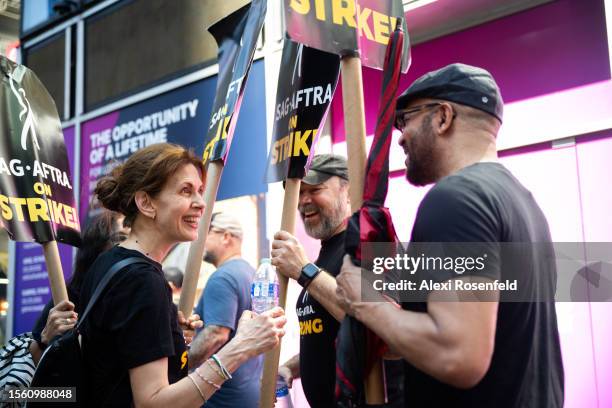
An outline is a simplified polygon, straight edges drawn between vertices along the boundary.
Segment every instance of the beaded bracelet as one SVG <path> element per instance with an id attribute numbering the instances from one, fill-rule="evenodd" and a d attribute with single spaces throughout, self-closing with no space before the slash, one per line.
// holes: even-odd
<path id="1" fill-rule="evenodd" d="M 232 376 L 222 363 L 218 356 L 215 354 L 214 353 L 211 357 L 219 367 L 222 372 L 226 380 L 232 379 Z"/>
<path id="2" fill-rule="evenodd" d="M 195 369 L 194 372 L 199 376 L 201 380 L 208 384 L 212 386 L 217 390 L 218 390 L 222 387 L 205 377 L 200 373 L 199 373 L 197 369 Z"/>
<path id="3" fill-rule="evenodd" d="M 211 362 L 211 359 L 207 359 L 209 360 L 206 360 L 207 365 L 222 379 L 225 380 L 227 379 L 220 370 L 215 364 Z"/>
<path id="4" fill-rule="evenodd" d="M 207 401 L 200 387 L 197 383 L 192 377 L 192 374 L 189 374 L 187 377 L 191 380 L 193 384 L 196 388 L 198 392 L 203 400 L 204 405 Z"/>

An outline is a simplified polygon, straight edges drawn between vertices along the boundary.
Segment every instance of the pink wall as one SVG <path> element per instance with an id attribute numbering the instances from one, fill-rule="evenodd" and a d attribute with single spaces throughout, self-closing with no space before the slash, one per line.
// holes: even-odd
<path id="1" fill-rule="evenodd" d="M 612 132 L 597 138 L 586 138 L 575 145 L 554 149 L 550 148 L 550 144 L 516 150 L 502 155 L 501 161 L 534 195 L 547 217 L 553 240 L 557 242 L 612 242 L 612 187 Z M 612 391 L 609 386 L 612 382 L 612 347 L 609 342 L 612 337 L 612 308 L 610 303 L 565 303 L 557 303 L 557 311 L 564 363 L 566 383 L 565 407 L 570 408 L 597 407 L 612 406 Z M 429 188 L 419 188 L 409 185 L 402 175 L 391 179 L 386 205 L 390 208 L 399 236 L 404 241 L 408 240 L 418 205 Z"/>
<path id="2" fill-rule="evenodd" d="M 516 126 L 507 126 L 504 136 L 508 137 L 529 127 L 532 120 L 537 121 L 538 133 L 554 132 L 551 126 L 583 129 L 586 123 L 611 118 L 612 112 L 604 112 L 611 99 L 608 92 L 600 92 L 611 83 L 603 0 L 558 0 L 551 3 L 447 36 L 413 47 L 413 62 L 410 72 L 401 79 L 401 90 L 423 73 L 454 62 L 461 62 L 481 66 L 491 71 L 500 85 L 506 102 L 514 102 L 517 106 L 550 94 L 551 99 L 539 105 L 535 117 Z M 612 130 L 595 135 L 577 137 L 577 144 L 552 150 L 550 142 L 502 152 L 502 161 L 533 194 L 547 216 L 554 241 L 597 242 L 612 242 Z M 566 407 L 573 408 L 612 406 L 612 347 L 612 303 L 570 303 L 557 303 L 557 308 L 566 380 Z M 412 187 L 397 172 L 391 180 L 386 204 L 391 210 L 400 239 L 408 240 L 418 205 L 428 189 Z M 367 134 L 374 133 L 380 91 L 381 73 L 364 67 Z M 332 132 L 335 152 L 343 152 L 344 128 L 340 86 L 332 104 Z M 583 97 L 561 99 L 569 90 L 592 89 L 596 90 L 594 100 L 585 101 Z M 587 103 L 604 110 L 597 118 L 591 117 L 594 111 L 590 105 L 585 115 L 571 108 L 574 103 L 578 110 Z"/>
<path id="3" fill-rule="evenodd" d="M 460 62 L 480 66 L 491 71 L 500 87 L 505 101 L 512 102 L 609 79 L 610 73 L 606 35 L 605 15 L 602 0 L 557 0 L 544 5 L 412 47 L 412 65 L 408 73 L 401 78 L 400 90 L 405 89 L 414 79 L 431 70 L 456 62 Z M 364 95 L 366 107 L 367 134 L 373 134 L 380 92 L 381 76 L 380 71 L 364 68 Z M 344 139 L 341 87 L 338 87 L 332 106 L 332 132 L 335 143 Z"/>

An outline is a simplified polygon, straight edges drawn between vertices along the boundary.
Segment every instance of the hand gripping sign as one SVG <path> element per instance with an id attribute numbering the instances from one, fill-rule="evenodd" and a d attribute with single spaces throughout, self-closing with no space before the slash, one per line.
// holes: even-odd
<path id="1" fill-rule="evenodd" d="M 208 28 L 219 46 L 218 59 L 219 70 L 216 95 L 204 145 L 203 161 L 208 164 L 205 195 L 206 209 L 198 229 L 198 239 L 192 243 L 188 257 L 179 306 L 185 316 L 190 316 L 194 305 L 197 282 L 204 252 L 204 246 L 224 164 L 228 154 L 239 112 L 258 37 L 264 22 L 267 6 L 266 0 L 253 0 L 251 3 L 237 10 Z"/>
<path id="2" fill-rule="evenodd" d="M 338 56 L 299 44 L 289 39 L 285 39 L 281 62 L 281 68 L 277 91 L 271 149 L 269 156 L 266 178 L 267 182 L 285 181 L 285 193 L 282 212 L 281 229 L 293 234 L 295 230 L 295 217 L 301 181 L 313 156 L 317 136 L 324 123 L 339 78 L 340 60 Z M 270 407 L 274 405 L 275 388 L 280 354 L 280 347 L 266 353 L 260 398 L 260 407 Z M 279 305 L 285 308 L 288 282 L 286 277 L 279 275 Z"/>
<path id="3" fill-rule="evenodd" d="M 404 20 L 403 6 L 401 0 L 285 0 L 285 13 L 288 33 L 291 38 L 312 47 L 341 55 L 342 85 L 345 130 L 346 134 L 349 177 L 349 191 L 352 210 L 357 212 L 362 205 L 366 156 L 365 149 L 365 120 L 363 96 L 362 63 L 370 67 L 380 69 L 384 66 L 386 47 L 399 19 L 404 27 L 403 31 L 407 33 Z M 384 394 L 381 369 L 375 368 L 375 374 L 366 381 L 366 401 L 370 404 L 379 404 L 384 402 Z M 408 69 L 410 62 L 409 40 L 404 42 L 402 56 L 402 67 L 404 72 Z"/>
<path id="4" fill-rule="evenodd" d="M 68 299 L 57 248 L 56 240 L 76 246 L 80 245 L 80 224 L 75 203 L 67 153 L 60 122 L 55 104 L 44 86 L 31 70 L 0 56 L 0 74 L 2 82 L 0 91 L 0 210 L 2 224 L 12 239 L 18 241 L 37 241 L 43 246 L 54 302 Z"/>

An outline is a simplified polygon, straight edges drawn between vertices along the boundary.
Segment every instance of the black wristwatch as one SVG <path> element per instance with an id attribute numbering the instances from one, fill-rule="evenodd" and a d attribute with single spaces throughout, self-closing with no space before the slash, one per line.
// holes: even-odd
<path id="1" fill-rule="evenodd" d="M 314 278 L 321 272 L 321 268 L 312 263 L 307 263 L 301 270 L 300 277 L 298 278 L 298 282 L 302 287 L 307 288 Z"/>

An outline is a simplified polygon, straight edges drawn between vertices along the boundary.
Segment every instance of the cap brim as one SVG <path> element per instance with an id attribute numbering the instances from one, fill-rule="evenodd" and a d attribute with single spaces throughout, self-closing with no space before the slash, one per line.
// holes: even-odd
<path id="1" fill-rule="evenodd" d="M 333 176 L 331 174 L 323 173 L 311 169 L 305 177 L 301 181 L 302 183 L 310 185 L 315 185 L 323 183 Z M 283 179 L 283 188 L 285 188 L 286 183 Z"/>
<path id="2" fill-rule="evenodd" d="M 315 185 L 323 183 L 333 176 L 330 174 L 321 172 L 314 170 L 311 169 L 303 179 L 302 178 L 302 183 L 308 184 L 311 185 Z"/>

